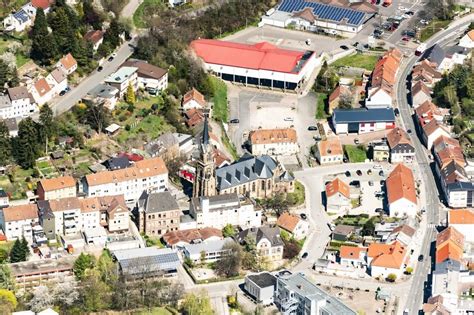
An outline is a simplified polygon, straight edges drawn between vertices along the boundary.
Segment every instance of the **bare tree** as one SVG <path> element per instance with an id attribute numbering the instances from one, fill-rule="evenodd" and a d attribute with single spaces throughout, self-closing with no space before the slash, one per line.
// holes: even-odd
<path id="1" fill-rule="evenodd" d="M 34 289 L 33 293 L 33 297 L 28 304 L 32 311 L 37 313 L 42 311 L 53 306 L 54 304 L 54 298 L 48 287 L 44 286 L 39 286 Z"/>

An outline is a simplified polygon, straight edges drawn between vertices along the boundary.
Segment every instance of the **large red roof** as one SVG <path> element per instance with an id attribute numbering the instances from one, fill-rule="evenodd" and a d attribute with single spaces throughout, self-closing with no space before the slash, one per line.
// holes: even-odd
<path id="1" fill-rule="evenodd" d="M 259 70 L 265 70 L 290 73 L 295 73 L 299 72 L 295 68 L 305 53 L 305 52 L 281 49 L 267 42 L 263 42 L 252 45 L 230 42 L 208 39 L 198 39 L 191 42 L 191 47 L 199 57 L 207 63 Z"/>

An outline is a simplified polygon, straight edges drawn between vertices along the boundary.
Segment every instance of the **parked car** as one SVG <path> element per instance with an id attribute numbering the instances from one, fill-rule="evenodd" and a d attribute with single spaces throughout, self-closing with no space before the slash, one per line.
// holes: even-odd
<path id="1" fill-rule="evenodd" d="M 60 90 L 59 96 L 62 96 L 66 94 L 66 92 L 67 91 L 63 90 L 61 92 Z"/>
<path id="2" fill-rule="evenodd" d="M 362 171 L 361 170 L 357 170 L 356 173 L 358 176 L 362 176 Z"/>
<path id="3" fill-rule="evenodd" d="M 422 255 L 419 255 L 418 260 L 420 262 L 422 262 L 424 259 L 424 255 L 420 254 Z"/>
<path id="4" fill-rule="evenodd" d="M 372 174 L 372 170 L 370 168 L 367 172 L 367 175 L 371 175 Z"/>
<path id="5" fill-rule="evenodd" d="M 413 131 L 411 129 L 407 129 L 407 133 L 411 134 L 410 133 Z"/>
<path id="6" fill-rule="evenodd" d="M 385 180 L 381 180 L 380 183 L 381 186 L 384 186 L 385 184 Z"/>
<path id="7" fill-rule="evenodd" d="M 381 208 L 376 208 L 375 211 L 377 213 L 382 213 L 385 211 Z"/>
<path id="8" fill-rule="evenodd" d="M 384 176 L 384 173 L 382 169 L 379 173 L 379 176 Z"/>
<path id="9" fill-rule="evenodd" d="M 359 139 L 356 138 L 355 140 L 354 138 L 354 142 L 357 146 L 360 142 L 359 143 Z"/>
<path id="10" fill-rule="evenodd" d="M 351 172 L 350 171 L 346 171 L 345 174 L 346 177 L 351 177 Z"/>
<path id="11" fill-rule="evenodd" d="M 100 65 L 97 69 L 98 72 L 101 72 L 103 69 L 102 65 L 101 67 Z"/>
<path id="12" fill-rule="evenodd" d="M 312 138 L 316 141 L 320 141 L 323 139 L 319 136 L 315 136 Z"/>
<path id="13" fill-rule="evenodd" d="M 411 38 L 407 36 L 404 36 L 402 39 L 402 41 L 410 41 Z"/>
<path id="14" fill-rule="evenodd" d="M 301 213 L 300 216 L 304 221 L 305 219 L 306 221 L 307 217 L 305 213 Z"/>
<path id="15" fill-rule="evenodd" d="M 308 129 L 308 131 L 316 131 L 319 129 L 315 126 L 309 126 Z"/>
<path id="16" fill-rule="evenodd" d="M 113 53 L 108 59 L 109 63 L 110 62 L 118 55 L 115 53 Z"/>
<path id="17" fill-rule="evenodd" d="M 415 15 L 414 14 L 414 11 L 406 11 L 405 14 L 411 16 Z"/>
<path id="18" fill-rule="evenodd" d="M 345 45 L 341 45 L 340 48 L 344 50 L 349 50 L 349 47 Z"/>
<path id="19" fill-rule="evenodd" d="M 311 45 L 311 39 L 308 39 L 305 41 L 306 45 L 309 45 L 307 46 Z"/>
<path id="20" fill-rule="evenodd" d="M 294 120 L 295 119 L 291 117 L 288 117 L 284 118 L 284 121 L 288 121 L 293 122 Z"/>
<path id="21" fill-rule="evenodd" d="M 373 181 L 369 181 L 368 184 L 370 186 L 374 186 L 374 182 Z"/>
<path id="22" fill-rule="evenodd" d="M 360 182 L 359 180 L 355 180 L 350 182 L 350 186 L 357 187 L 355 188 L 360 188 Z"/>
<path id="23" fill-rule="evenodd" d="M 356 42 L 352 44 L 352 46 L 357 47 L 359 44 L 359 42 Z"/>
<path id="24" fill-rule="evenodd" d="M 232 119 L 231 118 L 230 123 L 234 124 L 238 124 L 239 123 L 239 119 Z"/>
<path id="25" fill-rule="evenodd" d="M 308 253 L 306 252 L 302 254 L 301 258 L 304 259 L 308 257 Z"/>

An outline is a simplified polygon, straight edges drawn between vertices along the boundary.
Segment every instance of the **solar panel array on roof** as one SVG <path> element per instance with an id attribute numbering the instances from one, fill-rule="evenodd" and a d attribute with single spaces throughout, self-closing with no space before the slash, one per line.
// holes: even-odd
<path id="1" fill-rule="evenodd" d="M 30 18 L 26 12 L 22 9 L 21 9 L 13 15 L 15 19 L 16 19 L 22 23 L 23 23 L 27 22 Z"/>
<path id="2" fill-rule="evenodd" d="M 334 6 L 326 4 L 306 1 L 304 0 L 282 0 L 278 10 L 291 13 L 300 11 L 306 8 L 311 8 L 315 17 L 319 19 L 328 20 L 337 22 L 341 22 L 342 20 L 347 19 L 347 23 L 351 25 L 359 25 L 363 23 L 366 16 L 366 12 L 359 11 L 352 9 Z"/>

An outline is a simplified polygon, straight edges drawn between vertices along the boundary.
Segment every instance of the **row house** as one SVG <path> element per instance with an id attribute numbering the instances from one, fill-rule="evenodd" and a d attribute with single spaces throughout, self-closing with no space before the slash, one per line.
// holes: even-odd
<path id="1" fill-rule="evenodd" d="M 298 153 L 299 149 L 296 130 L 292 128 L 288 128 L 284 129 L 262 129 L 251 131 L 249 137 L 252 155 L 263 155 L 267 154 L 272 156 L 277 155 L 290 155 Z"/>
<path id="2" fill-rule="evenodd" d="M 76 180 L 71 176 L 64 176 L 48 179 L 43 179 L 39 181 L 37 187 L 37 191 L 38 199 L 41 200 L 59 199 L 71 197 L 76 197 L 77 195 Z"/>
<path id="3" fill-rule="evenodd" d="M 168 171 L 162 158 L 158 157 L 135 162 L 131 167 L 110 171 L 104 171 L 93 174 L 86 175 L 83 180 L 83 190 L 88 197 L 94 197 L 120 195 L 124 195 L 126 202 L 134 206 L 144 191 L 151 192 L 161 192 L 166 190 L 168 186 Z"/>
<path id="4" fill-rule="evenodd" d="M 19 118 L 27 117 L 38 111 L 38 107 L 31 94 L 29 93 L 27 88 L 23 86 L 16 87 L 7 89 L 7 95 L 0 96 L 0 119 L 5 119 L 14 118 L 21 117 Z"/>
<path id="5" fill-rule="evenodd" d="M 436 106 L 436 105 L 429 101 L 425 101 L 425 102 L 415 109 L 415 113 L 419 128 L 421 129 L 423 139 L 427 148 L 431 149 L 433 143 L 437 138 L 441 136 L 445 136 L 449 137 L 450 133 L 448 127 L 444 123 L 444 122 L 449 114 L 449 110 L 440 108 Z"/>
<path id="6" fill-rule="evenodd" d="M 387 134 L 387 142 L 390 149 L 390 163 L 412 163 L 415 158 L 415 149 L 407 133 L 402 128 L 396 127 Z"/>
<path id="7" fill-rule="evenodd" d="M 442 74 L 436 70 L 433 64 L 429 61 L 425 59 L 419 63 L 413 68 L 412 75 L 412 85 L 416 84 L 417 82 L 421 82 L 429 88 L 433 88 L 436 83 L 442 79 Z"/>
<path id="8" fill-rule="evenodd" d="M 418 80 L 413 86 L 411 92 L 412 90 L 412 105 L 415 109 L 420 105 L 427 101 L 430 102 L 432 101 L 430 88 L 421 80 Z"/>

